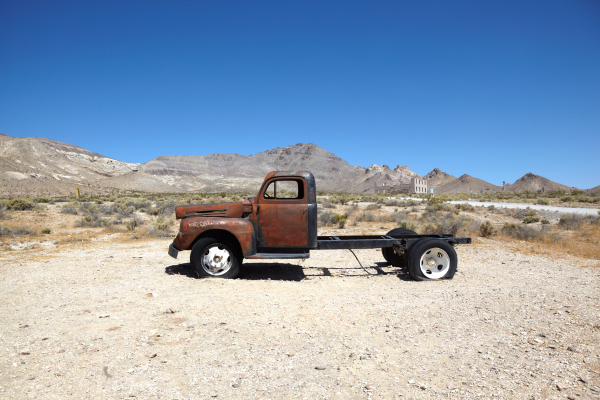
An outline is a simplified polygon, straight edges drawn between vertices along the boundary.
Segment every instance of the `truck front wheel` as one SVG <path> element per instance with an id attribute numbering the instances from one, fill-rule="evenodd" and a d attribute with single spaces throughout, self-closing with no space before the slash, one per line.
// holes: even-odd
<path id="1" fill-rule="evenodd" d="M 418 281 L 446 279 L 452 279 L 457 269 L 457 255 L 453 247 L 445 241 L 437 239 L 423 239 L 410 248 L 407 257 L 408 270 L 412 278 Z"/>
<path id="2" fill-rule="evenodd" d="M 199 277 L 204 278 L 210 277 L 213 278 L 234 278 L 238 275 L 240 267 L 240 258 L 233 249 L 231 245 L 225 241 L 210 237 L 199 239 L 193 247 L 191 252 L 190 261 Z"/>

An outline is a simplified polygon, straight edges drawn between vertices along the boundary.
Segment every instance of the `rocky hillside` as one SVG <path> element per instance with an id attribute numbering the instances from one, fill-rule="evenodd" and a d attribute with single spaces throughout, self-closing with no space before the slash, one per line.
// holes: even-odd
<path id="1" fill-rule="evenodd" d="M 394 170 L 385 165 L 379 166 L 374 164 L 368 168 L 353 166 L 332 153 L 312 144 L 298 144 L 266 151 L 248 156 L 236 154 L 187 155 L 158 157 L 146 163 L 141 164 L 121 162 L 73 145 L 44 138 L 17 138 L 0 134 L 0 195 L 5 196 L 30 195 L 64 195 L 76 193 L 79 187 L 83 193 L 104 193 L 117 191 L 166 192 L 200 191 L 204 192 L 225 191 L 245 191 L 255 193 L 267 173 L 276 170 L 309 170 L 315 175 L 319 190 L 364 193 L 373 193 L 376 185 L 390 186 L 407 183 L 414 177 L 422 177 L 405 166 L 398 165 Z M 465 174 L 457 179 L 435 167 L 425 178 L 437 193 L 500 191 L 500 187 Z M 506 191 L 572 190 L 567 186 L 556 183 L 540 176 L 529 173 L 511 185 L 507 185 Z"/>
<path id="2" fill-rule="evenodd" d="M 451 182 L 456 179 L 455 177 L 446 173 L 442 171 L 438 168 L 434 168 L 433 170 L 423 177 L 428 181 L 428 187 L 437 188 Z"/>
<path id="3" fill-rule="evenodd" d="M 573 188 L 551 181 L 548 179 L 532 173 L 527 173 L 512 184 L 506 184 L 506 191 L 517 192 L 523 192 L 525 191 L 536 192 L 541 190 L 546 191 L 571 191 Z"/>
<path id="4" fill-rule="evenodd" d="M 361 169 L 352 187 L 352 192 L 365 193 L 375 193 L 375 185 L 380 185 L 393 186 L 393 185 L 409 183 L 413 177 L 421 177 L 421 176 L 413 172 L 406 166 L 399 165 L 392 170 L 387 165 L 379 166 L 375 164 L 365 169 Z"/>
<path id="5" fill-rule="evenodd" d="M 450 182 L 439 187 L 434 191 L 437 193 L 469 193 L 492 192 L 501 191 L 502 187 L 494 185 L 466 174 L 465 174 Z"/>
<path id="6" fill-rule="evenodd" d="M 36 195 L 40 194 L 59 195 L 73 193 L 77 187 L 86 188 L 99 179 L 120 175 L 137 169 L 137 164 L 121 162 L 89 151 L 80 147 L 44 138 L 16 138 L 0 134 L 0 192 L 12 195 Z M 95 188 L 86 191 L 95 192 Z"/>
<path id="7" fill-rule="evenodd" d="M 320 190 L 345 191 L 351 191 L 353 183 L 363 169 L 352 166 L 345 161 L 331 153 L 313 144 L 297 144 L 282 148 L 278 148 L 248 156 L 244 156 L 236 154 L 218 154 L 198 156 L 179 156 L 159 157 L 139 166 L 145 173 L 155 175 L 163 182 L 176 187 L 181 190 L 202 190 L 257 189 L 267 173 L 276 170 L 309 170 L 314 174 Z"/>

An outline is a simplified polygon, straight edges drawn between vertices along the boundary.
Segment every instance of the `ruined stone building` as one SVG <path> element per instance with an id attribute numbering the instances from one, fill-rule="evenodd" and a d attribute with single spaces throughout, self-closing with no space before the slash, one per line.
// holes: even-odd
<path id="1" fill-rule="evenodd" d="M 375 188 L 375 193 L 403 194 L 427 194 L 427 180 L 423 179 L 419 177 L 413 177 L 409 183 L 405 184 L 390 185 L 382 184 L 377 184 Z"/>

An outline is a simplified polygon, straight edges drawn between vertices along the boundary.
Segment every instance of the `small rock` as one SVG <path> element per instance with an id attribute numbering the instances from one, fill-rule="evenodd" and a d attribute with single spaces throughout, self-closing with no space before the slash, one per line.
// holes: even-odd
<path id="1" fill-rule="evenodd" d="M 589 383 L 590 381 L 590 379 L 588 377 L 584 376 L 579 376 L 579 380 L 584 383 Z"/>
<path id="2" fill-rule="evenodd" d="M 168 314 L 174 314 L 176 311 L 171 308 L 168 308 L 165 313 Z"/>
<path id="3" fill-rule="evenodd" d="M 44 337 L 40 340 L 44 341 L 49 339 L 49 337 Z"/>
<path id="4" fill-rule="evenodd" d="M 368 391 L 372 391 L 373 389 L 374 388 L 370 385 L 365 385 L 364 388 Z"/>
<path id="5" fill-rule="evenodd" d="M 408 381 L 409 384 L 414 384 L 415 382 L 415 381 L 411 379 L 411 380 Z"/>
<path id="6" fill-rule="evenodd" d="M 294 353 L 287 353 L 288 358 L 289 357 L 292 357 L 296 354 Z"/>
<path id="7" fill-rule="evenodd" d="M 535 338 L 534 341 L 538 343 L 543 343 L 543 341 L 537 338 Z"/>
<path id="8" fill-rule="evenodd" d="M 353 352 L 352 352 L 349 354 L 349 358 L 353 358 L 357 355 Z"/>
<path id="9" fill-rule="evenodd" d="M 22 355 L 30 355 L 30 352 L 26 351 L 19 353 Z"/>
<path id="10" fill-rule="evenodd" d="M 324 370 L 326 369 L 326 365 L 324 364 L 319 364 L 315 366 L 315 369 L 318 370 Z"/>
<path id="11" fill-rule="evenodd" d="M 63 349 L 59 350 L 58 349 L 57 353 L 63 353 L 66 351 Z"/>
<path id="12" fill-rule="evenodd" d="M 150 358 L 154 358 L 158 355 L 157 354 L 156 352 L 152 352 L 148 354 L 148 357 Z"/>
<path id="13" fill-rule="evenodd" d="M 452 390 L 456 389 L 455 388 L 453 385 L 449 385 L 448 384 L 447 389 Z"/>
<path id="14" fill-rule="evenodd" d="M 358 358 L 361 360 L 366 360 L 367 358 L 367 356 L 366 355 L 362 355 Z"/>
<path id="15" fill-rule="evenodd" d="M 426 390 L 427 389 L 427 385 L 425 384 L 418 384 L 418 387 L 423 390 Z"/>
<path id="16" fill-rule="evenodd" d="M 576 350 L 573 346 L 569 346 L 568 345 L 567 350 L 572 352 L 576 352 Z"/>
<path id="17" fill-rule="evenodd" d="M 99 318 L 106 318 L 110 317 L 110 315 L 100 315 Z"/>
<path id="18" fill-rule="evenodd" d="M 233 383 L 232 386 L 233 388 L 237 388 L 241 385 L 238 383 Z"/>

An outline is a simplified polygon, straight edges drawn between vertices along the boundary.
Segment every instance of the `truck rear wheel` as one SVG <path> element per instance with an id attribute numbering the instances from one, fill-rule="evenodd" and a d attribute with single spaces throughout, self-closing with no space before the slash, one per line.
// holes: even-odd
<path id="1" fill-rule="evenodd" d="M 234 278 L 238 275 L 241 263 L 240 258 L 236 253 L 233 246 L 225 241 L 210 237 L 199 239 L 193 247 L 191 252 L 190 261 L 199 277 L 206 278 Z"/>
<path id="2" fill-rule="evenodd" d="M 406 269 L 406 254 L 399 254 L 395 252 L 392 246 L 387 248 L 382 248 L 382 253 L 386 261 L 390 264 L 398 268 Z M 385 234 L 389 236 L 402 235 L 415 235 L 417 232 L 404 228 L 396 228 Z"/>
<path id="3" fill-rule="evenodd" d="M 423 239 L 415 244 L 409 251 L 407 257 L 407 262 L 409 273 L 413 279 L 420 281 L 447 279 L 452 279 L 457 269 L 457 256 L 453 247 L 446 242 L 438 239 Z"/>

